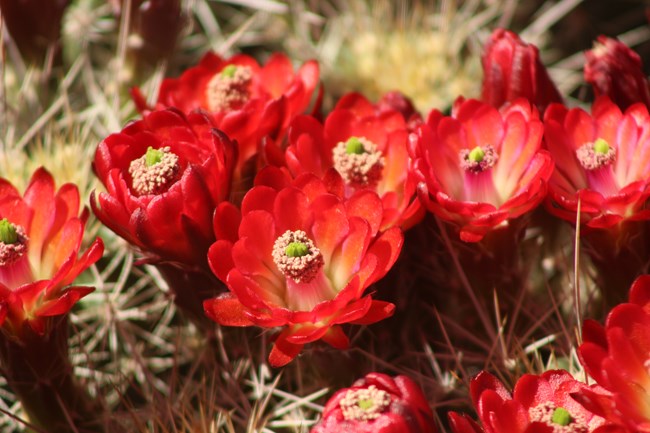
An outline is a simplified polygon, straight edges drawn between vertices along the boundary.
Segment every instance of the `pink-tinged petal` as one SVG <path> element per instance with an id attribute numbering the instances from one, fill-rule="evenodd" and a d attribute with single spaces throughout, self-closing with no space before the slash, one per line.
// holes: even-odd
<path id="1" fill-rule="evenodd" d="M 272 350 L 269 356 L 269 362 L 272 367 L 282 367 L 290 362 L 299 354 L 303 347 L 303 345 L 289 343 L 286 339 L 290 331 L 286 330 L 279 335 L 274 343 Z"/>
<path id="2" fill-rule="evenodd" d="M 205 313 L 209 318 L 218 323 L 225 326 L 235 326 L 242 327 L 251 326 L 254 324 L 247 317 L 245 307 L 231 294 L 223 294 L 217 298 L 206 300 L 203 304 Z"/>

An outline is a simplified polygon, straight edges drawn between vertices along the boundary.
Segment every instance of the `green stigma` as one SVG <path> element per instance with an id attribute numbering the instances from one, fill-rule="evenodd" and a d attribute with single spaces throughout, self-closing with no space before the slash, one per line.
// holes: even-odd
<path id="1" fill-rule="evenodd" d="M 233 78 L 237 69 L 236 65 L 231 64 L 226 66 L 226 67 L 222 69 L 221 74 L 224 77 L 229 78 Z"/>
<path id="2" fill-rule="evenodd" d="M 370 409 L 374 407 L 375 403 L 373 399 L 362 399 L 357 402 L 357 406 L 361 409 L 365 411 Z"/>
<path id="3" fill-rule="evenodd" d="M 355 154 L 360 155 L 364 153 L 366 153 L 365 148 L 362 142 L 356 137 L 352 137 L 347 140 L 346 145 L 346 153 L 349 154 Z"/>
<path id="4" fill-rule="evenodd" d="M 551 421 L 555 424 L 563 426 L 567 426 L 572 422 L 572 418 L 569 412 L 565 409 L 561 407 L 557 407 L 554 411 L 552 415 Z"/>
<path id="5" fill-rule="evenodd" d="M 5 244 L 15 244 L 18 240 L 18 235 L 15 226 L 8 221 L 7 218 L 3 218 L 0 222 L 0 242 L 3 242 Z"/>
<path id="6" fill-rule="evenodd" d="M 468 158 L 470 162 L 477 162 L 479 163 L 483 161 L 485 154 L 484 150 L 481 147 L 477 146 L 469 152 Z"/>
<path id="7" fill-rule="evenodd" d="M 160 150 L 152 148 L 153 147 L 149 146 L 145 155 L 145 163 L 147 167 L 150 167 L 160 162 L 164 156 L 164 152 Z"/>
<path id="8" fill-rule="evenodd" d="M 288 257 L 303 257 L 309 253 L 309 247 L 305 243 L 299 242 L 290 242 L 285 249 L 285 252 Z"/>
<path id="9" fill-rule="evenodd" d="M 606 154 L 610 151 L 610 147 L 606 140 L 602 139 L 603 138 L 599 138 L 594 142 L 593 147 L 594 152 L 602 154 Z"/>

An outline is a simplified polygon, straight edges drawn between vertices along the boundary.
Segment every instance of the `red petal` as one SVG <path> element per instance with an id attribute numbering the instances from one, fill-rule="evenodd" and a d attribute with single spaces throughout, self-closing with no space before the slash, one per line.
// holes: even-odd
<path id="1" fill-rule="evenodd" d="M 247 316 L 245 307 L 231 294 L 226 293 L 216 298 L 204 301 L 203 306 L 206 315 L 212 320 L 224 326 L 234 326 L 241 327 L 252 326 L 253 324 Z"/>
<path id="2" fill-rule="evenodd" d="M 303 345 L 292 344 L 286 341 L 286 337 L 289 333 L 289 330 L 284 330 L 277 338 L 274 344 L 271 352 L 269 356 L 269 362 L 272 367 L 282 367 L 290 362 L 299 354 L 303 347 Z"/>

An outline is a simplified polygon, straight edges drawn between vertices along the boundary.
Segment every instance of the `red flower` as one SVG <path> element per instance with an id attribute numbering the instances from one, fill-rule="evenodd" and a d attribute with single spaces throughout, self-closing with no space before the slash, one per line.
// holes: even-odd
<path id="1" fill-rule="evenodd" d="M 180 263 L 188 267 L 199 266 L 209 273 L 206 256 L 209 247 L 215 239 L 212 227 L 212 216 L 217 205 L 229 198 L 231 178 L 235 157 L 234 145 L 222 132 L 218 131 L 207 117 L 199 113 L 193 113 L 186 116 L 174 110 L 151 112 L 141 120 L 131 123 L 119 133 L 112 134 L 100 143 L 96 152 L 94 163 L 95 172 L 108 190 L 92 196 L 91 204 L 96 216 L 109 228 L 144 252 L 151 261 L 170 261 Z"/>
<path id="2" fill-rule="evenodd" d="M 583 329 L 583 343 L 579 349 L 580 360 L 589 374 L 604 388 L 613 394 L 607 397 L 584 393 L 583 401 L 592 410 L 610 421 L 627 428 L 632 432 L 645 432 L 650 430 L 650 372 L 648 368 L 650 362 L 650 276 L 645 275 L 638 278 L 633 284 L 630 290 L 628 303 L 621 304 L 612 309 L 608 316 L 604 327 L 591 320 L 585 321 Z"/>
<path id="3" fill-rule="evenodd" d="M 266 136 L 277 139 L 282 137 L 292 118 L 306 110 L 319 80 L 319 68 L 315 61 L 305 62 L 296 73 L 289 59 L 284 54 L 275 53 L 263 67 L 247 55 L 237 55 L 225 60 L 213 53 L 207 53 L 198 65 L 187 70 L 178 78 L 165 79 L 160 88 L 156 108 L 175 107 L 186 113 L 199 108 L 212 113 L 216 126 L 239 144 L 239 159 L 235 173 L 236 180 L 249 175 L 249 160 L 257 154 L 261 139 Z M 141 111 L 149 109 L 136 88 L 133 93 L 136 103 Z"/>
<path id="4" fill-rule="evenodd" d="M 86 209 L 79 215 L 80 198 L 77 188 L 71 184 L 65 184 L 56 192 L 53 177 L 42 167 L 34 173 L 23 197 L 5 178 L 0 180 L 0 323 L 8 333 L 20 336 L 24 324 L 28 324 L 35 332 L 41 335 L 47 331 L 48 317 L 66 314 L 80 298 L 93 291 L 93 287 L 79 286 L 70 286 L 78 275 L 100 258 L 103 252 L 103 243 L 98 237 L 82 256 L 78 257 L 88 213 Z"/>
<path id="5" fill-rule="evenodd" d="M 294 174 L 309 172 L 321 177 L 333 166 L 346 181 L 346 195 L 350 197 L 355 191 L 366 189 L 375 190 L 383 200 L 384 217 L 381 226 L 382 230 L 398 224 L 406 229 L 418 222 L 424 214 L 421 205 L 415 197 L 416 185 L 407 148 L 408 128 L 403 114 L 385 106 L 375 106 L 358 93 L 344 96 L 322 124 L 312 117 L 300 116 L 291 125 L 288 147 L 285 154 L 286 164 Z"/>
<path id="6" fill-rule="evenodd" d="M 551 102 L 562 102 L 562 98 L 540 60 L 537 47 L 522 41 L 516 33 L 502 29 L 496 29 L 483 48 L 482 62 L 484 75 L 482 87 L 481 99 L 493 106 L 498 108 L 508 102 L 512 102 L 519 98 L 526 98 L 542 112 Z"/>
<path id="7" fill-rule="evenodd" d="M 601 97 L 593 104 L 591 116 L 580 108 L 570 110 L 559 104 L 550 105 L 545 115 L 545 142 L 556 163 L 556 169 L 549 183 L 549 195 L 546 206 L 550 212 L 566 220 L 575 222 L 579 200 L 581 221 L 589 227 L 598 228 L 610 227 L 626 219 L 635 220 L 650 218 L 650 214 L 644 207 L 649 194 L 648 183 L 650 176 L 650 118 L 647 108 L 641 104 L 632 105 L 624 113 L 606 97 Z"/>
<path id="8" fill-rule="evenodd" d="M 623 43 L 615 39 L 600 35 L 593 49 L 585 52 L 586 60 L 584 71 L 585 81 L 591 84 L 597 96 L 606 95 L 623 110 L 636 102 L 640 102 L 650 108 L 650 84 L 644 72 L 640 56 Z"/>
<path id="9" fill-rule="evenodd" d="M 339 325 L 344 323 L 369 324 L 392 315 L 394 305 L 379 301 L 373 301 L 370 295 L 363 295 L 366 288 L 384 275 L 394 263 L 401 249 L 403 238 L 399 228 L 392 228 L 378 235 L 383 212 L 380 198 L 371 190 L 361 190 L 348 199 L 342 199 L 343 181 L 335 172 L 330 172 L 325 182 L 310 174 L 303 175 L 292 181 L 281 175 L 278 169 L 270 167 L 258 174 L 256 185 L 245 196 L 240 213 L 231 203 L 221 203 L 215 214 L 215 231 L 219 240 L 209 249 L 208 260 L 215 274 L 228 285 L 230 293 L 204 303 L 206 315 L 223 325 L 236 326 L 285 327 L 277 339 L 269 357 L 271 365 L 280 366 L 292 361 L 305 344 L 321 339 L 338 349 L 348 347 L 348 340 Z"/>
<path id="10" fill-rule="evenodd" d="M 470 391 L 473 403 L 482 424 L 482 428 L 466 416 L 451 412 L 449 414 L 450 424 L 454 433 L 536 433 L 584 433 L 612 431 L 603 427 L 605 420 L 587 410 L 571 397 L 576 393 L 586 389 L 597 395 L 606 395 L 605 391 L 595 386 L 590 387 L 576 380 L 565 370 L 552 370 L 539 375 L 525 374 L 518 380 L 512 395 L 497 378 L 485 371 L 478 374 L 470 383 Z"/>
<path id="11" fill-rule="evenodd" d="M 457 224 L 460 228 L 460 239 L 469 242 L 479 242 L 486 233 L 529 211 L 539 204 L 546 194 L 546 183 L 553 170 L 553 162 L 547 151 L 541 150 L 542 124 L 535 109 L 525 100 L 519 100 L 498 110 L 487 104 L 474 100 L 466 100 L 456 104 L 452 116 L 444 116 L 438 111 L 431 112 L 427 121 L 411 138 L 410 153 L 415 162 L 415 171 L 421 181 L 418 187 L 418 194 L 426 207 L 441 218 Z"/>
<path id="12" fill-rule="evenodd" d="M 344 432 L 367 433 L 437 433 L 432 412 L 421 390 L 410 378 L 400 375 L 393 378 L 382 373 L 369 373 L 363 378 L 355 382 L 352 387 L 338 390 L 327 403 L 324 409 L 321 421 L 311 429 L 310 433 L 335 433 Z"/>

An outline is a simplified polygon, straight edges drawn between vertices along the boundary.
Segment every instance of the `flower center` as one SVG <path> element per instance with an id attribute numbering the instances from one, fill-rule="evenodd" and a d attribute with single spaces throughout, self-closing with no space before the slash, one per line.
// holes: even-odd
<path id="1" fill-rule="evenodd" d="M 612 163 L 616 160 L 616 149 L 610 146 L 608 142 L 602 138 L 598 138 L 594 143 L 586 143 L 576 150 L 576 155 L 581 165 L 587 170 L 594 170 Z"/>
<path id="2" fill-rule="evenodd" d="M 582 416 L 572 416 L 568 410 L 562 407 L 557 407 L 553 402 L 546 402 L 529 410 L 530 421 L 544 423 L 553 429 L 553 433 L 588 433 L 589 430 L 586 422 Z"/>
<path id="3" fill-rule="evenodd" d="M 132 182 L 133 190 L 140 196 L 150 194 L 159 194 L 165 192 L 176 179 L 180 169 L 178 161 L 178 156 L 170 152 L 170 147 L 164 147 L 160 149 L 156 149 L 149 147 L 143 156 L 131 162 L 129 172 L 132 177 Z"/>
<path id="4" fill-rule="evenodd" d="M 324 264 L 324 260 L 320 251 L 308 237 L 304 231 L 300 230 L 295 231 L 287 230 L 284 234 L 277 238 L 274 244 L 272 255 L 274 261 L 279 270 L 286 276 L 290 278 L 297 283 L 309 283 L 314 279 L 318 272 Z"/>
<path id="5" fill-rule="evenodd" d="M 373 420 L 379 417 L 389 405 L 391 401 L 390 395 L 385 391 L 377 389 L 375 385 L 371 385 L 367 388 L 357 389 L 351 389 L 347 391 L 344 397 L 339 403 L 344 419 L 349 420 L 366 421 Z"/>
<path id="6" fill-rule="evenodd" d="M 23 228 L 17 225 L 11 223 L 4 217 L 0 222 L 0 267 L 12 264 L 22 257 L 27 252 L 27 244 L 28 238 L 25 233 Z"/>
<path id="7" fill-rule="evenodd" d="M 377 145 L 363 137 L 351 137 L 345 142 L 340 142 L 333 148 L 333 155 L 334 167 L 341 175 L 346 182 L 355 187 L 365 187 L 374 188 L 381 179 L 385 161 L 381 153 L 378 149 Z"/>
<path id="8" fill-rule="evenodd" d="M 460 165 L 463 170 L 475 173 L 480 173 L 492 167 L 498 159 L 498 155 L 491 145 L 487 145 L 483 146 L 477 146 L 471 150 L 467 149 L 464 149 L 459 152 Z"/>
<path id="9" fill-rule="evenodd" d="M 246 66 L 228 65 L 213 77 L 208 83 L 206 91 L 206 97 L 209 110 L 213 112 L 227 111 L 239 108 L 247 102 L 250 98 L 250 85 L 252 81 L 252 71 L 250 67 Z"/>

